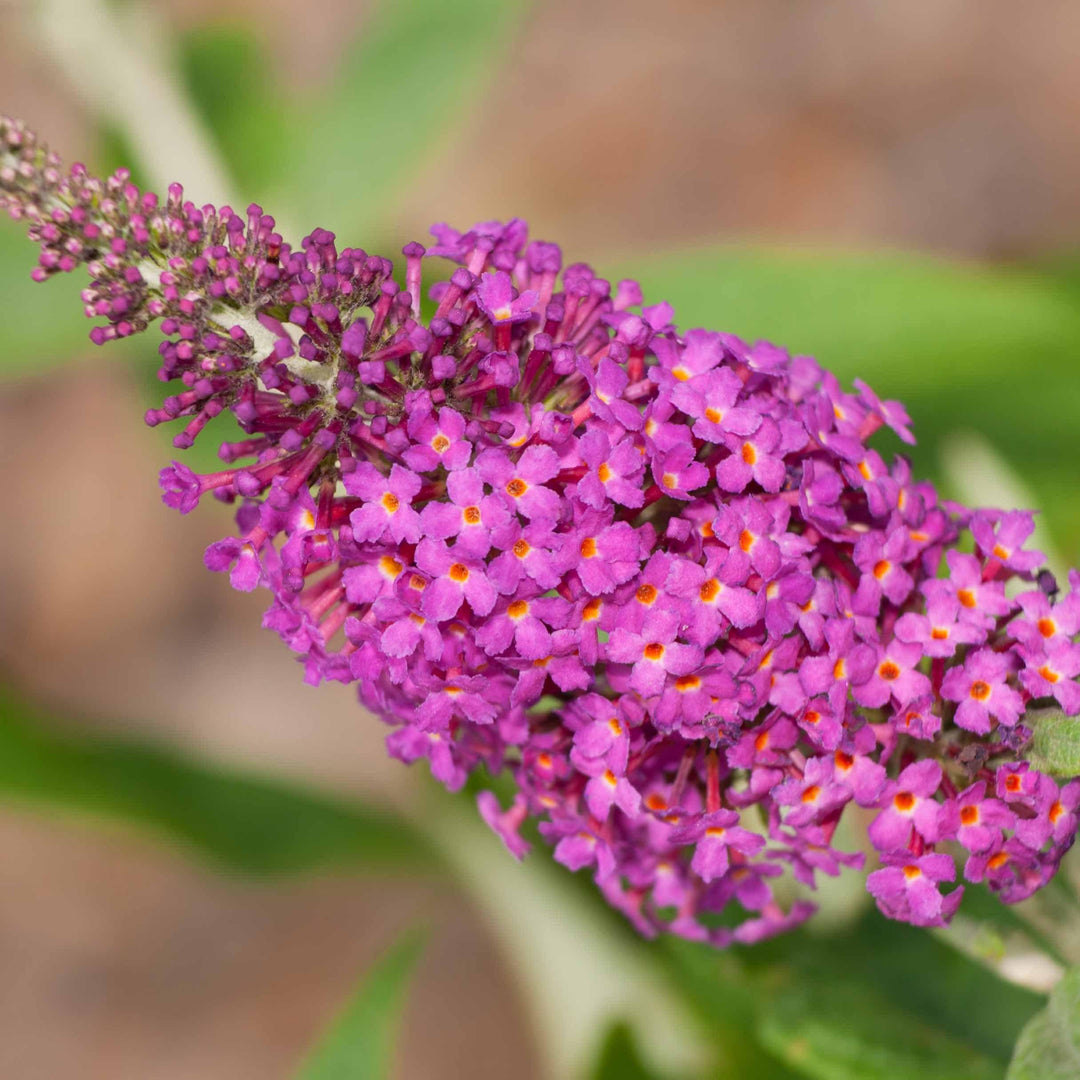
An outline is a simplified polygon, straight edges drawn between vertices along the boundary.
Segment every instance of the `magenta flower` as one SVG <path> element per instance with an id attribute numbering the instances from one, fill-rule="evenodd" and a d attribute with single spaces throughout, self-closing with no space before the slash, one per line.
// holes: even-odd
<path id="1" fill-rule="evenodd" d="M 538 298 L 538 293 L 530 289 L 519 295 L 513 284 L 509 274 L 501 271 L 481 275 L 475 291 L 477 304 L 493 325 L 508 323 L 516 323 L 530 319 L 532 315 L 532 307 Z"/>
<path id="2" fill-rule="evenodd" d="M 940 890 L 940 883 L 955 881 L 956 871 L 952 858 L 943 854 L 929 854 L 918 857 L 899 853 L 886 856 L 883 860 L 886 866 L 868 875 L 867 886 L 883 914 L 891 918 L 903 920 L 919 926 L 941 926 L 946 924 L 957 909 L 963 893 L 962 886 L 943 896 Z"/>
<path id="3" fill-rule="evenodd" d="M 195 207 L 175 184 L 163 198 L 137 190 L 123 171 L 100 181 L 78 165 L 66 173 L 25 127 L 0 118 L 0 200 L 40 246 L 36 280 L 84 267 L 90 279 L 81 297 L 99 344 L 159 327 L 160 378 L 175 385 L 146 422 L 181 424 L 174 444 L 187 448 L 222 411 L 232 411 L 245 436 L 220 448 L 225 468 L 203 475 L 175 461 L 159 476 L 165 504 L 187 514 L 209 493 L 236 507 L 236 534 L 209 545 L 204 561 L 242 590 L 267 589 L 265 624 L 302 658 L 306 680 L 354 682 L 361 704 L 389 725 L 388 752 L 405 762 L 423 761 L 450 790 L 501 770 L 515 790 L 508 809 L 481 791 L 478 811 L 517 858 L 528 850 L 520 831 L 530 817 L 565 867 L 590 870 L 604 898 L 644 933 L 670 932 L 718 946 L 759 940 L 802 923 L 814 908 L 773 884 L 788 875 L 804 885 L 862 864 L 862 853 L 842 851 L 837 826 L 850 803 L 877 811 L 868 836 L 883 858 L 866 883 L 885 914 L 924 926 L 946 923 L 962 898 L 950 853 L 966 847 L 963 875 L 1016 902 L 1049 882 L 1077 832 L 1080 780 L 1059 784 L 1023 758 L 1034 702 L 1080 714 L 1080 574 L 1062 594 L 1026 544 L 1034 527 L 1030 513 L 968 510 L 939 498 L 902 457 L 888 460 L 869 441 L 884 426 L 911 442 L 907 413 L 858 381 L 850 392 L 811 358 L 706 329 L 679 331 L 669 304 L 645 305 L 637 282 L 611 284 L 582 262 L 565 268 L 557 245 L 530 240 L 524 221 L 487 221 L 463 232 L 437 224 L 433 246 L 405 245 L 403 290 L 389 262 L 316 229 L 294 250 L 261 208 Z M 425 275 L 435 314 L 421 319 Z"/>
<path id="4" fill-rule="evenodd" d="M 1011 511 L 1001 515 L 995 526 L 994 519 L 999 515 L 991 515 L 986 512 L 978 512 L 972 519 L 970 527 L 979 550 L 986 557 L 990 557 L 1009 569 L 1023 573 L 1030 572 L 1042 564 L 1045 558 L 1044 553 L 1037 551 L 1023 551 L 1022 546 L 1034 530 L 1034 523 L 1030 514 L 1019 511 Z"/>
<path id="5" fill-rule="evenodd" d="M 1080 685 L 1074 679 L 1080 672 L 1080 648 L 1067 639 L 1045 648 L 1029 648 L 1019 645 L 1015 653 L 1025 661 L 1025 667 L 1019 674 L 1020 684 L 1034 697 L 1054 697 L 1067 715 L 1073 716 L 1080 713 Z"/>
<path id="6" fill-rule="evenodd" d="M 944 679 L 941 691 L 943 697 L 948 700 L 958 702 L 954 719 L 957 725 L 967 730 L 979 733 L 990 732 L 991 717 L 1010 727 L 1017 722 L 1023 710 L 1023 701 L 1020 694 L 1006 682 L 1014 667 L 1008 656 L 983 648 L 968 657 L 962 666 L 951 668 Z"/>
<path id="7" fill-rule="evenodd" d="M 691 825 L 682 826 L 671 835 L 671 842 L 678 844 L 695 844 L 691 868 L 704 882 L 711 882 L 726 874 L 731 863 L 731 853 L 736 852 L 744 856 L 756 854 L 765 845 L 764 837 L 738 826 L 738 814 L 732 811 L 718 810 L 701 816 Z"/>
<path id="8" fill-rule="evenodd" d="M 487 575 L 485 565 L 479 560 L 470 559 L 447 546 L 444 542 L 425 539 L 418 545 L 416 554 L 417 566 L 432 578 L 424 590 L 420 608 L 425 617 L 442 622 L 454 617 L 464 603 L 468 603 L 475 615 L 486 615 L 494 608 L 497 592 Z"/>
<path id="9" fill-rule="evenodd" d="M 887 783 L 878 801 L 881 811 L 870 825 L 868 832 L 870 840 L 880 852 L 898 851 L 908 846 L 913 830 L 926 841 L 932 843 L 938 840 L 940 804 L 932 797 L 938 792 L 942 777 L 942 767 L 932 759 L 911 764 L 901 772 L 897 780 Z"/>
<path id="10" fill-rule="evenodd" d="M 978 781 L 955 798 L 949 799 L 943 804 L 939 819 L 941 839 L 955 839 L 971 852 L 985 851 L 1000 841 L 1003 830 L 1015 828 L 1017 824 L 1016 814 L 999 800 L 985 797 L 986 781 Z"/>
<path id="11" fill-rule="evenodd" d="M 505 529 L 511 521 L 511 515 L 503 500 L 484 493 L 484 483 L 478 471 L 472 467 L 449 472 L 446 481 L 446 492 L 450 502 L 428 501 L 420 515 L 421 535 L 440 540 L 456 539 L 454 547 L 479 558 L 485 557 L 491 549 L 493 532 Z"/>
<path id="12" fill-rule="evenodd" d="M 598 510 L 602 509 L 611 502 L 630 507 L 641 507 L 644 501 L 640 480 L 644 467 L 644 459 L 631 438 L 623 438 L 613 445 L 607 433 L 599 428 L 582 435 L 578 444 L 579 452 L 589 471 L 578 483 L 576 490 L 578 498 L 586 505 Z"/>
<path id="13" fill-rule="evenodd" d="M 367 462 L 362 462 L 355 471 L 346 476 L 343 482 L 347 492 L 362 499 L 364 504 L 350 515 L 354 539 L 358 542 L 378 541 L 387 533 L 396 544 L 404 541 L 415 543 L 420 540 L 422 533 L 420 514 L 411 506 L 422 485 L 420 478 L 414 473 L 397 465 L 392 466 L 389 477 L 385 477 Z"/>
<path id="14" fill-rule="evenodd" d="M 504 450 L 489 450 L 479 455 L 476 461 L 478 472 L 504 501 L 509 512 L 521 514 L 527 520 L 553 523 L 560 517 L 562 506 L 558 495 L 551 487 L 545 486 L 559 471 L 559 458 L 550 446 L 538 444 L 527 448 L 517 461 L 513 462 Z"/>
<path id="15" fill-rule="evenodd" d="M 673 612 L 657 611 L 647 617 L 639 634 L 618 626 L 612 633 L 606 649 L 607 659 L 615 663 L 632 664 L 630 686 L 644 697 L 654 696 L 662 690 L 668 675 L 687 675 L 700 667 L 703 651 L 697 646 L 678 642 L 679 618 Z"/>
<path id="16" fill-rule="evenodd" d="M 961 605 L 955 597 L 939 594 L 926 602 L 926 613 L 907 612 L 898 619 L 895 628 L 896 635 L 902 642 L 918 645 L 924 655 L 934 658 L 952 657 L 959 646 L 981 643 L 986 637 L 985 630 L 973 623 L 960 621 Z"/>

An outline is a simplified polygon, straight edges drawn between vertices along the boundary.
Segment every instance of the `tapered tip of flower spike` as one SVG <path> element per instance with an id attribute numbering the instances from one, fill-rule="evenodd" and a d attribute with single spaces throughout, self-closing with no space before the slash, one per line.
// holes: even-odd
<path id="1" fill-rule="evenodd" d="M 221 447 L 222 471 L 200 476 L 177 461 L 160 472 L 164 502 L 186 514 L 208 493 L 236 505 L 238 535 L 210 545 L 205 564 L 243 590 L 266 587 L 273 599 L 264 619 L 304 661 L 306 679 L 355 683 L 362 703 L 393 727 L 387 746 L 402 761 L 428 760 L 433 774 L 454 791 L 478 768 L 509 773 L 517 789 L 508 809 L 483 791 L 478 810 L 517 858 L 528 850 L 519 828 L 531 816 L 566 867 L 591 870 L 603 896 L 647 935 L 663 930 L 719 945 L 754 942 L 809 918 L 808 900 L 781 907 L 774 886 L 787 873 L 805 888 L 864 859 L 835 845 L 838 822 L 850 803 L 875 811 L 868 835 L 879 856 L 866 884 L 885 915 L 928 927 L 947 923 L 961 901 L 963 880 L 983 883 L 1012 903 L 1049 881 L 1076 833 L 1080 780 L 1060 784 L 1024 760 L 1031 710 L 1054 701 L 1066 714 L 1080 713 L 1080 575 L 1071 574 L 1065 595 L 1027 543 L 1034 527 L 1029 513 L 972 511 L 942 501 L 902 457 L 888 462 L 867 442 L 882 426 L 913 443 L 908 414 L 857 380 L 852 394 L 812 359 L 712 330 L 677 331 L 669 304 L 646 305 L 635 281 L 612 285 L 583 263 L 564 268 L 558 246 L 530 239 L 524 221 L 433 228 L 434 245 L 406 244 L 403 289 L 392 279 L 392 264 L 316 229 L 293 251 L 260 208 L 194 207 L 173 184 L 163 202 L 136 190 L 122 171 L 103 183 L 77 167 L 67 173 L 22 125 L 0 119 L 0 198 L 41 246 L 37 280 L 84 265 L 91 281 L 82 298 L 99 344 L 161 325 L 160 377 L 176 387 L 146 423 L 181 422 L 175 445 L 187 448 L 227 408 L 246 436 Z M 433 257 L 458 264 L 427 291 L 435 315 L 421 319 L 424 278 Z"/>

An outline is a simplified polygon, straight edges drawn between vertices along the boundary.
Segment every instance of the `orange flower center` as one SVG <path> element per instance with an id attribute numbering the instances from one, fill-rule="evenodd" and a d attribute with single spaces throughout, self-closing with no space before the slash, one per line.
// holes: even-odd
<path id="1" fill-rule="evenodd" d="M 705 418 L 712 423 L 719 423 L 722 419 L 722 412 L 715 408 L 710 407 L 705 410 Z"/>
<path id="2" fill-rule="evenodd" d="M 835 755 L 835 763 L 837 767 L 843 771 L 851 769 L 854 764 L 854 757 L 849 753 L 842 751 L 837 751 Z"/>
<path id="3" fill-rule="evenodd" d="M 696 675 L 687 675 L 678 678 L 675 683 L 676 689 L 681 692 L 685 692 L 699 688 L 701 684 L 701 679 Z"/>
<path id="4" fill-rule="evenodd" d="M 949 637 L 949 632 L 947 628 L 939 627 L 934 627 L 931 631 L 931 638 L 935 640 L 947 640 Z"/>
<path id="5" fill-rule="evenodd" d="M 909 880 L 912 880 L 921 876 L 921 871 L 919 867 L 915 865 L 910 864 L 903 867 L 903 871 L 905 878 Z"/>
<path id="6" fill-rule="evenodd" d="M 602 483 L 606 483 L 612 476 L 612 472 L 607 463 L 602 463 L 598 468 L 597 476 Z"/>
<path id="7" fill-rule="evenodd" d="M 587 621 L 591 621 L 598 618 L 602 607 L 602 602 L 600 598 L 593 598 L 587 602 L 583 610 L 582 615 L 583 620 Z"/>
<path id="8" fill-rule="evenodd" d="M 638 588 L 635 594 L 638 601 L 644 604 L 649 605 L 653 603 L 657 596 L 657 589 L 651 584 L 645 583 Z"/>
<path id="9" fill-rule="evenodd" d="M 659 643 L 654 642 L 646 645 L 644 649 L 644 654 L 645 658 L 651 661 L 657 661 L 661 659 L 665 650 L 663 645 Z"/>
<path id="10" fill-rule="evenodd" d="M 510 618 L 515 619 L 520 619 L 528 612 L 529 606 L 527 602 L 523 600 L 515 600 L 508 606 L 507 613 Z"/>
<path id="11" fill-rule="evenodd" d="M 707 580 L 700 588 L 699 596 L 702 601 L 708 603 L 713 601 L 717 596 L 720 590 L 720 584 L 715 578 Z"/>
<path id="12" fill-rule="evenodd" d="M 1005 787 L 1008 792 L 1018 792 L 1021 788 L 1021 780 L 1019 775 L 1015 773 L 1010 773 L 1005 780 Z"/>
<path id="13" fill-rule="evenodd" d="M 1047 616 L 1038 620 L 1037 627 L 1041 635 L 1045 638 L 1050 638 L 1056 633 L 1057 629 L 1055 621 Z"/>
<path id="14" fill-rule="evenodd" d="M 967 805 L 962 808 L 960 812 L 960 820 L 963 826 L 971 826 L 976 824 L 979 820 L 979 811 L 977 806 L 971 805 Z"/>
<path id="15" fill-rule="evenodd" d="M 884 578 L 889 572 L 891 568 L 891 563 L 887 560 L 879 560 L 873 568 L 873 574 L 879 580 Z"/>
<path id="16" fill-rule="evenodd" d="M 451 579 L 459 583 L 463 583 L 469 579 L 469 570 L 463 563 L 454 563 L 449 567 L 448 575 Z"/>
<path id="17" fill-rule="evenodd" d="M 1045 664 L 1038 669 L 1039 675 L 1048 682 L 1053 684 L 1060 680 L 1060 674 L 1050 667 L 1049 664 Z"/>
<path id="18" fill-rule="evenodd" d="M 436 452 L 441 454 L 450 446 L 450 442 L 449 438 L 442 434 L 438 434 L 432 441 L 432 447 Z"/>
<path id="19" fill-rule="evenodd" d="M 524 495 L 528 488 L 526 482 L 519 478 L 513 478 L 506 486 L 506 490 L 512 497 L 519 498 Z"/>
<path id="20" fill-rule="evenodd" d="M 958 599 L 963 606 L 970 609 L 976 607 L 977 602 L 974 593 L 969 589 L 960 589 L 957 594 Z"/>
<path id="21" fill-rule="evenodd" d="M 743 530 L 740 534 L 739 539 L 739 543 L 740 549 L 744 552 L 749 552 L 753 546 L 756 538 L 753 533 L 747 530 Z"/>
<path id="22" fill-rule="evenodd" d="M 580 553 L 583 558 L 591 558 L 596 556 L 597 552 L 597 544 L 595 538 L 591 537 L 587 537 L 581 542 L 580 549 Z"/>
<path id="23" fill-rule="evenodd" d="M 384 556 L 380 558 L 379 567 L 383 574 L 392 578 L 396 578 L 402 571 L 403 567 L 402 563 L 389 556 Z"/>
<path id="24" fill-rule="evenodd" d="M 811 785 L 805 789 L 801 797 L 801 801 L 806 804 L 816 801 L 820 794 L 821 788 L 817 785 Z"/>
<path id="25" fill-rule="evenodd" d="M 902 671 L 897 664 L 890 660 L 885 660 L 879 667 L 878 672 L 880 677 L 887 681 L 892 681 L 898 678 Z"/>
<path id="26" fill-rule="evenodd" d="M 478 506 L 473 505 L 465 508 L 463 512 L 463 516 L 464 520 L 467 524 L 474 525 L 479 523 L 481 519 L 481 513 Z"/>
<path id="27" fill-rule="evenodd" d="M 382 498 L 381 503 L 388 513 L 393 513 L 397 511 L 399 507 L 399 500 L 397 496 L 391 492 L 386 492 Z"/>
<path id="28" fill-rule="evenodd" d="M 903 813 L 909 812 L 914 806 L 916 801 L 915 797 L 911 792 L 905 791 L 900 791 L 894 797 L 894 807 L 899 811 Z"/>
<path id="29" fill-rule="evenodd" d="M 757 460 L 757 453 L 755 447 L 748 442 L 743 444 L 741 451 L 741 457 L 744 463 L 749 466 L 753 466 Z"/>
<path id="30" fill-rule="evenodd" d="M 972 683 L 970 690 L 970 696 L 974 699 L 981 701 L 985 701 L 990 696 L 991 688 L 985 681 L 977 680 Z"/>

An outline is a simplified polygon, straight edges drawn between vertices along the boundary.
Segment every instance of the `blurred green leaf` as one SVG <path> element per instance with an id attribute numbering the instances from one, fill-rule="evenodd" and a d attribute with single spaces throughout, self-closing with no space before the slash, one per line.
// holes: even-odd
<path id="1" fill-rule="evenodd" d="M 275 66 L 250 28 L 235 24 L 197 26 L 182 37 L 178 49 L 179 74 L 193 106 L 212 135 L 221 158 L 226 162 L 237 186 L 243 190 L 243 204 L 266 196 L 275 176 L 287 172 L 293 162 L 289 136 L 290 112 L 280 89 L 280 82 L 274 78 Z"/>
<path id="2" fill-rule="evenodd" d="M 378 1080 L 389 1077 L 395 1039 L 405 998 L 408 981 L 421 950 L 421 935 L 411 934 L 402 939 L 368 971 L 362 984 L 316 1049 L 297 1075 L 297 1080 Z"/>
<path id="3" fill-rule="evenodd" d="M 1046 1007 L 1031 1019 L 1020 1034 L 1007 1074 L 1007 1080 L 1074 1080 L 1080 1076 L 1080 969 L 1073 968 L 1068 971 L 1052 993 Z"/>
<path id="4" fill-rule="evenodd" d="M 134 740 L 60 734 L 43 724 L 39 715 L 4 691 L 0 691 L 0 797 L 114 817 L 167 835 L 228 870 L 257 875 L 282 875 L 336 867 L 383 869 L 402 866 L 438 869 L 440 860 L 423 836 L 396 816 L 279 781 L 191 760 L 175 752 L 140 744 Z"/>
<path id="5" fill-rule="evenodd" d="M 1067 716 L 1060 708 L 1048 708 L 1029 712 L 1025 716 L 1025 721 L 1033 730 L 1032 742 L 1024 755 L 1036 769 L 1058 777 L 1072 777 L 1080 774 L 1080 718 Z"/>
<path id="6" fill-rule="evenodd" d="M 593 1080 L 658 1080 L 657 1076 L 643 1061 L 636 1046 L 630 1026 L 624 1022 L 617 1022 L 611 1026 L 605 1035 L 596 1064 L 591 1073 Z"/>
<path id="7" fill-rule="evenodd" d="M 839 982 L 829 985 L 803 986 L 775 995 L 763 1011 L 757 1032 L 765 1044 L 801 1073 L 816 1080 L 993 1080 L 1002 1076 L 1002 1065 L 965 1045 L 941 1030 L 916 1018 L 865 986 Z M 935 973 L 928 971 L 925 976 L 931 980 Z"/>
<path id="8" fill-rule="evenodd" d="M 943 437 L 960 428 L 979 431 L 1024 474 L 1040 499 L 1055 535 L 1069 557 L 1080 555 L 1080 500 L 1074 498 L 1076 431 L 1080 421 L 1080 302 L 1058 276 L 1020 268 L 990 268 L 895 253 L 863 254 L 742 248 L 712 248 L 623 263 L 621 270 L 641 280 L 647 302 L 672 301 L 679 325 L 729 330 L 752 340 L 760 336 L 816 358 L 845 381 L 861 375 L 882 395 L 903 400 L 914 419 L 919 445 L 910 451 L 920 474 L 934 476 Z"/>
<path id="9" fill-rule="evenodd" d="M 0 351 L 0 379 L 40 373 L 70 359 L 75 352 L 91 348 L 88 337 L 90 325 L 83 315 L 83 306 L 79 294 L 85 283 L 85 275 L 80 271 L 70 274 L 62 274 L 44 283 L 35 283 L 30 278 L 31 269 L 37 264 L 38 247 L 26 238 L 25 223 L 11 221 L 0 215 L 0 293 L 5 299 L 6 314 Z"/>
<path id="10" fill-rule="evenodd" d="M 317 224 L 335 231 L 343 242 L 371 249 L 386 236 L 385 215 L 413 178 L 463 127 L 481 90 L 513 53 L 503 47 L 528 6 L 525 0 L 459 0 L 451 5 L 442 0 L 382 0 L 340 62 L 337 75 L 311 98 L 282 152 L 284 160 L 277 172 L 282 206 L 310 226 Z"/>
<path id="11" fill-rule="evenodd" d="M 872 911 L 846 930 L 821 936 L 802 931 L 745 949 L 718 955 L 705 947 L 675 941 L 663 943 L 672 979 L 724 1048 L 734 1046 L 747 1053 L 747 1033 L 754 1032 L 761 1045 L 803 1075 L 829 1077 L 909 1076 L 940 1054 L 947 1071 L 927 1072 L 927 1076 L 1001 1076 L 1022 1025 L 1043 1006 L 1045 998 L 1006 982 L 924 930 L 892 922 Z M 746 1075 L 767 1075 L 762 1064 L 746 1070 Z"/>

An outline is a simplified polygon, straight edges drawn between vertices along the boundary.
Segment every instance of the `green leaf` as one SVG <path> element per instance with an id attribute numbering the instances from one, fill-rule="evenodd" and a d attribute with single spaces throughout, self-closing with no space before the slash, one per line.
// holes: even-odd
<path id="1" fill-rule="evenodd" d="M 790 1075 L 789 1069 L 811 1077 L 915 1076 L 922 1069 L 928 1077 L 1001 1077 L 1020 1027 L 1045 1004 L 1042 997 L 1008 983 L 926 931 L 894 923 L 872 910 L 854 926 L 820 937 L 805 930 L 725 955 L 685 942 L 662 942 L 674 985 L 681 990 L 723 1050 L 758 1054 L 758 1062 L 740 1062 L 739 1075 Z M 785 1062 L 780 1068 L 766 1064 L 765 1051 Z M 936 1072 L 926 1063 L 938 1059 L 944 1064 Z"/>
<path id="2" fill-rule="evenodd" d="M 168 836 L 227 870 L 256 875 L 284 875 L 334 867 L 385 869 L 400 866 L 439 868 L 439 857 L 420 834 L 397 816 L 269 778 L 202 763 L 129 739 L 74 736 L 49 730 L 28 707 L 0 689 L 0 798 L 114 817 Z"/>
<path id="3" fill-rule="evenodd" d="M 764 1010 L 757 1031 L 762 1042 L 803 1075 L 821 1080 L 993 1080 L 1002 1076 L 1002 1065 L 905 1011 L 871 989 L 851 983 L 818 983 L 778 993 Z M 932 979 L 935 973 L 928 971 L 925 978 Z"/>
<path id="4" fill-rule="evenodd" d="M 1032 727 L 1033 739 L 1024 754 L 1036 769 L 1059 777 L 1072 777 L 1080 774 L 1080 718 L 1066 716 L 1062 710 L 1055 708 L 1029 711 L 1025 716 L 1025 722 Z"/>
<path id="5" fill-rule="evenodd" d="M 244 204 L 266 196 L 275 175 L 285 173 L 294 164 L 289 139 L 290 113 L 275 76 L 275 65 L 251 30 L 239 24 L 222 24 L 197 27 L 183 35 L 178 48 L 179 75 L 194 108 L 206 126 L 243 195 Z"/>
<path id="6" fill-rule="evenodd" d="M 372 249 L 387 236 L 386 215 L 411 180 L 462 128 L 480 91 L 512 55 L 504 46 L 528 5 L 521 0 L 382 0 L 342 59 L 336 77 L 310 101 L 287 144 L 277 176 L 283 207 L 310 226 L 317 224 L 335 231 L 343 242 Z"/>
<path id="7" fill-rule="evenodd" d="M 624 1022 L 617 1022 L 611 1026 L 605 1035 L 596 1064 L 591 1073 L 593 1080 L 658 1080 L 657 1076 L 643 1061 L 638 1051 L 629 1025 Z"/>
<path id="8" fill-rule="evenodd" d="M 1052 993 L 1046 1008 L 1033 1017 L 1021 1032 L 1005 1080 L 1073 1080 L 1080 1075 L 1080 969 L 1074 968 L 1068 971 Z"/>
<path id="9" fill-rule="evenodd" d="M 421 934 L 410 934 L 400 941 L 368 971 L 362 984 L 298 1074 L 296 1080 L 379 1080 L 390 1075 L 394 1044 L 409 980 L 422 946 Z"/>
<path id="10" fill-rule="evenodd" d="M 85 274 L 81 269 L 71 274 L 62 274 L 44 283 L 33 283 L 29 274 L 37 262 L 38 247 L 28 240 L 25 233 L 25 223 L 12 222 L 3 214 L 0 218 L 0 296 L 4 296 L 5 318 L 0 346 L 0 379 L 42 373 L 70 359 L 75 352 L 91 348 L 88 337 L 90 325 L 83 315 L 83 306 L 79 294 L 85 283 Z"/>

